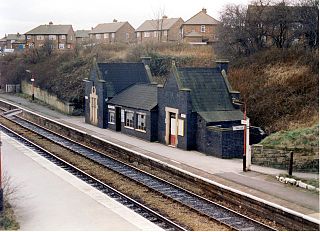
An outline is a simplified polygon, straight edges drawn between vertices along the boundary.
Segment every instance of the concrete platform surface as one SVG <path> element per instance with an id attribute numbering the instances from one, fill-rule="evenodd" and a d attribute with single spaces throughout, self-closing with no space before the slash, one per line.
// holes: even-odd
<path id="1" fill-rule="evenodd" d="M 48 230 L 91 230 L 134 231 L 145 230 L 150 231 L 157 230 L 155 231 L 163 230 L 147 220 L 124 206 L 75 177 L 11 138 L 2 134 L 2 139 L 3 143 L 2 150 L 4 171 L 7 181 L 14 191 L 9 197 L 10 201 L 14 208 L 21 230 L 39 230 L 43 231 Z"/>
<path id="2" fill-rule="evenodd" d="M 285 170 L 263 167 L 255 165 L 251 165 L 251 171 L 247 172 L 242 171 L 242 159 L 221 159 L 211 156 L 207 156 L 202 153 L 195 151 L 186 151 L 164 145 L 157 143 L 152 143 L 130 136 L 106 129 L 103 129 L 84 123 L 84 117 L 78 117 L 68 116 L 52 110 L 42 105 L 36 104 L 28 100 L 13 95 L 5 94 L 1 94 L 0 98 L 16 104 L 23 108 L 28 109 L 52 119 L 78 129 L 102 139 L 116 143 L 122 146 L 143 154 L 147 156 L 176 167 L 217 182 L 229 187 L 236 189 L 281 206 L 313 217 L 319 220 L 319 194 L 293 186 L 286 185 L 276 181 L 275 176 L 286 172 Z M 294 172 L 293 175 L 303 178 L 315 178 L 319 179 L 319 174 Z"/>

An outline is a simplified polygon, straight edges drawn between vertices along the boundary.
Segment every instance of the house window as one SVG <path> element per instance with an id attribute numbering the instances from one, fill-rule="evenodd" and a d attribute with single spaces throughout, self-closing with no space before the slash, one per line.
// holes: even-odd
<path id="1" fill-rule="evenodd" d="M 109 118 L 108 123 L 111 124 L 115 124 L 115 111 L 110 111 L 109 109 Z"/>
<path id="2" fill-rule="evenodd" d="M 37 40 L 44 40 L 44 36 L 43 35 L 39 35 L 35 38 L 37 38 Z"/>
<path id="3" fill-rule="evenodd" d="M 131 128 L 135 127 L 134 126 L 134 122 L 133 124 L 134 120 L 133 122 L 134 117 L 134 113 L 131 111 L 125 111 L 125 126 Z"/>
<path id="4" fill-rule="evenodd" d="M 130 39 L 129 38 L 129 33 L 126 33 L 126 40 Z"/>
<path id="5" fill-rule="evenodd" d="M 66 36 L 65 35 L 61 35 L 61 39 L 66 39 Z"/>
<path id="6" fill-rule="evenodd" d="M 146 131 L 146 124 L 145 122 L 146 116 L 145 114 L 137 113 L 137 129 L 139 130 Z"/>
<path id="7" fill-rule="evenodd" d="M 104 39 L 108 39 L 109 38 L 109 34 L 107 33 L 104 34 Z"/>
<path id="8" fill-rule="evenodd" d="M 144 32 L 144 37 L 146 38 L 150 37 L 150 33 L 148 32 Z"/>
<path id="9" fill-rule="evenodd" d="M 56 40 L 56 35 L 49 35 L 49 40 Z"/>
<path id="10" fill-rule="evenodd" d="M 61 44 L 60 42 L 59 47 L 59 49 L 64 49 L 65 48 L 65 44 Z"/>
<path id="11" fill-rule="evenodd" d="M 96 39 L 100 39 L 101 38 L 101 34 L 96 34 Z"/>
<path id="12" fill-rule="evenodd" d="M 167 36 L 168 35 L 168 31 L 166 29 L 163 33 L 164 36 Z"/>
<path id="13" fill-rule="evenodd" d="M 157 37 L 157 33 L 158 35 L 157 31 L 154 31 L 153 35 L 154 33 L 154 37 Z"/>
<path id="14" fill-rule="evenodd" d="M 67 48 L 70 49 L 71 47 L 71 45 L 69 44 L 67 44 Z"/>
<path id="15" fill-rule="evenodd" d="M 71 40 L 73 40 L 73 36 L 71 34 L 70 39 Z"/>
<path id="16" fill-rule="evenodd" d="M 201 25 L 201 32 L 205 32 L 205 29 L 206 31 L 205 25 Z"/>
<path id="17" fill-rule="evenodd" d="M 115 33 L 112 33 L 111 36 L 113 38 L 115 38 Z"/>
<path id="18" fill-rule="evenodd" d="M 27 40 L 30 40 L 31 38 L 31 36 L 29 35 L 27 35 Z"/>
<path id="19" fill-rule="evenodd" d="M 139 32 L 137 32 L 137 37 L 138 39 L 141 35 L 141 33 Z"/>

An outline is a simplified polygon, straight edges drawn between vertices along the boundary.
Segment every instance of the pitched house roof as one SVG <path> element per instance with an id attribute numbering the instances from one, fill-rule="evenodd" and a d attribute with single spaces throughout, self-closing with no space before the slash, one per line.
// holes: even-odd
<path id="1" fill-rule="evenodd" d="M 186 25 L 197 25 L 206 24 L 204 25 L 211 24 L 219 24 L 219 21 L 210 16 L 206 13 L 206 9 L 202 9 L 202 11 L 201 11 L 192 17 L 183 24 Z"/>
<path id="2" fill-rule="evenodd" d="M 219 70 L 215 68 L 177 68 L 175 74 L 179 89 L 189 89 L 190 91 L 192 103 L 192 110 L 199 113 L 207 122 L 221 121 L 240 120 L 244 117 L 241 111 L 236 109 L 233 105 L 227 85 L 224 78 Z"/>
<path id="3" fill-rule="evenodd" d="M 79 30 L 75 31 L 75 37 L 78 38 L 88 38 L 89 36 L 89 34 L 90 30 Z"/>
<path id="4" fill-rule="evenodd" d="M 147 20 L 136 29 L 136 31 L 151 31 L 160 30 L 160 27 L 163 30 L 169 30 L 175 23 L 181 19 L 182 18 L 161 18 L 163 19 L 151 20 Z M 162 27 L 161 27 L 161 23 L 162 23 Z"/>
<path id="5" fill-rule="evenodd" d="M 25 33 L 25 34 L 42 35 L 64 35 L 68 34 L 69 31 L 72 30 L 72 25 L 55 25 L 51 23 L 48 24 L 50 25 L 41 25 Z"/>
<path id="6" fill-rule="evenodd" d="M 127 22 L 114 22 L 112 23 L 107 23 L 99 24 L 89 32 L 89 34 L 106 33 L 115 32 L 119 30 L 124 24 L 129 23 Z"/>
<path id="7" fill-rule="evenodd" d="M 150 80 L 143 63 L 96 63 L 99 70 L 101 78 L 105 82 L 107 91 L 107 97 L 112 97 L 116 94 L 130 86 L 137 83 L 150 83 Z"/>
<path id="8" fill-rule="evenodd" d="M 5 37 L 2 39 L 11 40 L 15 40 L 17 42 L 24 42 L 25 40 L 25 36 L 18 33 L 16 34 L 9 34 Z"/>
<path id="9" fill-rule="evenodd" d="M 134 108 L 136 109 L 151 110 L 157 105 L 157 85 L 147 84 L 137 84 L 132 86 L 131 86 L 116 95 L 110 100 L 107 102 L 109 103 L 122 106 Z"/>

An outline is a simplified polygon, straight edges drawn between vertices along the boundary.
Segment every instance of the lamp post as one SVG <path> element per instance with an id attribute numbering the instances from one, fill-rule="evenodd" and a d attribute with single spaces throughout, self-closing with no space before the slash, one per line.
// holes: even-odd
<path id="1" fill-rule="evenodd" d="M 34 74 L 29 70 L 24 70 L 27 72 L 31 74 L 31 79 L 30 79 L 32 83 L 32 101 L 34 101 L 34 80 L 35 82 Z"/>

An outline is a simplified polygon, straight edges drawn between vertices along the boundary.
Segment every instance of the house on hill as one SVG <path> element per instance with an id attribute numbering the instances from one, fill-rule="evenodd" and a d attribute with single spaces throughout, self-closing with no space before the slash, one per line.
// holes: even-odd
<path id="1" fill-rule="evenodd" d="M 134 28 L 127 22 L 118 22 L 118 21 L 114 19 L 112 23 L 105 23 L 99 24 L 89 32 L 89 36 L 91 41 L 96 44 L 103 43 L 107 44 L 112 43 L 131 43 L 135 42 Z"/>
<path id="2" fill-rule="evenodd" d="M 9 34 L 5 36 L 5 37 L 0 40 L 0 45 L 1 49 L 8 49 L 23 50 L 25 47 L 25 36 L 20 34 L 21 33 L 17 33 L 15 34 Z"/>
<path id="3" fill-rule="evenodd" d="M 78 45 L 82 45 L 87 44 L 90 42 L 89 38 L 89 34 L 90 30 L 79 30 L 75 31 L 76 44 Z"/>
<path id="4" fill-rule="evenodd" d="M 107 101 L 111 99 L 128 87 L 138 83 L 151 83 L 151 75 L 147 65 L 145 66 L 143 62 L 137 63 L 98 63 L 94 61 L 91 69 L 89 78 L 84 80 L 85 82 L 85 122 L 91 124 L 95 125 L 101 128 L 108 128 L 108 120 L 113 122 L 107 110 Z M 121 108 L 115 108 L 117 116 L 121 114 L 117 111 Z"/>
<path id="5" fill-rule="evenodd" d="M 209 44 L 217 41 L 217 37 L 216 32 L 219 21 L 218 21 L 209 15 L 207 14 L 207 10 L 203 8 L 202 10 L 188 20 L 182 24 L 181 29 L 182 37 L 184 42 L 194 44 Z"/>
<path id="6" fill-rule="evenodd" d="M 51 22 L 50 21 L 48 25 L 41 25 L 25 33 L 26 43 L 26 47 L 31 48 L 38 48 L 43 47 L 46 42 L 49 42 L 52 49 L 64 50 L 65 49 L 73 49 L 75 46 L 75 36 L 74 31 L 72 27 L 72 25 L 55 25 Z"/>
<path id="7" fill-rule="evenodd" d="M 135 32 L 136 32 L 137 43 L 156 42 L 175 42 L 179 41 L 181 37 L 180 32 L 180 28 L 183 22 L 184 22 L 182 18 L 168 18 L 167 16 L 163 16 L 161 19 L 151 20 L 147 20 L 137 28 Z"/>

